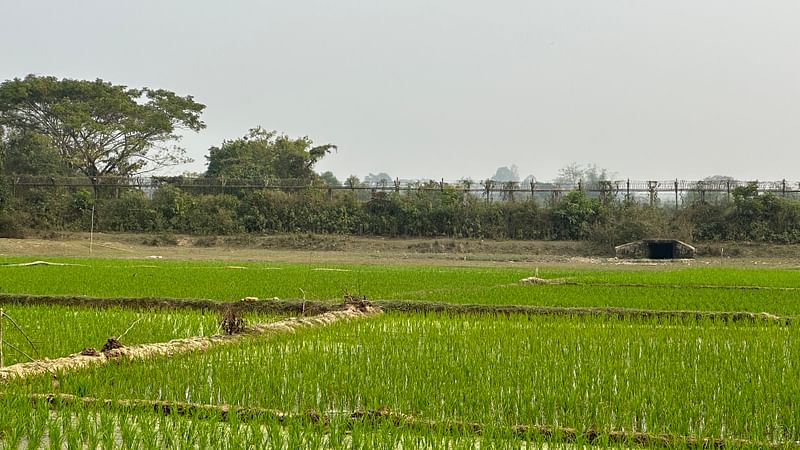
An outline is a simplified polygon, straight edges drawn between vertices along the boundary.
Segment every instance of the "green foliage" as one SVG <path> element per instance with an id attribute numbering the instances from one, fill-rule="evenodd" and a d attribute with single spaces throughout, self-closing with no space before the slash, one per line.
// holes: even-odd
<path id="1" fill-rule="evenodd" d="M 56 148 L 51 145 L 49 137 L 37 133 L 22 131 L 10 133 L 0 144 L 2 156 L 5 160 L 2 169 L 4 173 L 11 175 L 56 176 L 67 176 L 75 174 L 64 161 Z"/>
<path id="2" fill-rule="evenodd" d="M 601 217 L 603 206 L 601 202 L 597 199 L 590 198 L 582 191 L 578 190 L 574 190 L 569 192 L 566 196 L 553 207 L 554 221 L 556 235 L 557 239 L 578 240 L 586 238 L 590 233 L 592 228 L 598 221 Z"/>
<path id="3" fill-rule="evenodd" d="M 0 140 L 0 215 L 5 210 L 9 201 L 9 195 L 6 177 L 4 168 L 5 160 L 5 155 L 2 147 L 3 145 L 2 140 Z M 2 133 L 0 130 L 0 138 L 2 138 Z"/>
<path id="4" fill-rule="evenodd" d="M 661 208 L 655 208 L 630 202 L 626 202 L 618 207 L 604 207 L 604 220 L 591 227 L 588 237 L 591 242 L 597 245 L 603 250 L 610 253 L 616 245 L 647 238 L 657 238 L 665 236 L 669 236 L 681 239 L 687 239 L 691 236 L 681 236 L 671 226 L 668 211 Z"/>
<path id="5" fill-rule="evenodd" d="M 92 216 L 94 211 L 95 201 L 93 193 L 85 189 L 81 189 L 70 194 L 65 215 L 65 221 L 71 224 L 70 228 L 80 230 L 89 230 L 92 225 Z"/>
<path id="6" fill-rule="evenodd" d="M 244 137 L 230 141 L 224 141 L 220 147 L 211 147 L 207 156 L 208 166 L 206 173 L 207 177 L 248 180 L 289 179 L 300 180 L 312 180 L 318 177 L 312 168 L 319 160 L 337 146 L 329 144 L 320 146 L 313 146 L 313 142 L 307 137 L 293 139 L 285 135 L 280 135 L 275 131 L 267 131 L 258 127 L 250 130 Z"/>
<path id="7" fill-rule="evenodd" d="M 91 210 L 95 205 L 95 230 L 198 234 L 203 235 L 240 233 L 320 233 L 386 236 L 556 240 L 581 240 L 591 242 L 593 251 L 608 253 L 615 245 L 644 238 L 669 237 L 693 242 L 731 240 L 789 243 L 800 243 L 800 201 L 771 194 L 754 196 L 744 191 L 735 191 L 734 201 L 719 205 L 699 201 L 677 211 L 670 208 L 651 207 L 631 202 L 617 203 L 587 196 L 585 192 L 574 190 L 552 204 L 530 199 L 503 202 L 487 201 L 453 186 L 432 182 L 413 188 L 405 188 L 398 192 L 364 189 L 331 190 L 306 187 L 289 188 L 181 187 L 165 183 L 149 197 L 142 192 L 116 185 L 99 185 L 92 191 L 63 187 L 18 187 L 13 198 L 8 197 L 6 210 L 15 223 L 43 230 L 86 230 L 90 226 Z"/>
<path id="8" fill-rule="evenodd" d="M 24 233 L 21 224 L 14 215 L 0 210 L 0 238 L 24 238 Z"/>
<path id="9" fill-rule="evenodd" d="M 694 203 L 681 214 L 688 217 L 693 226 L 693 239 L 706 241 L 727 240 L 752 241 L 783 243 L 800 243 L 800 202 L 770 193 L 759 195 L 757 183 L 751 183 L 746 186 L 740 186 L 732 189 L 733 203 L 729 204 L 716 205 L 700 202 Z"/>
<path id="10" fill-rule="evenodd" d="M 98 228 L 111 231 L 128 232 L 154 232 L 162 229 L 162 218 L 158 213 L 153 202 L 148 199 L 143 192 L 134 190 L 126 190 L 117 198 L 105 200 L 100 204 L 98 209 L 104 213 L 99 216 L 103 221 L 97 224 Z"/>
<path id="11" fill-rule="evenodd" d="M 154 209 L 160 216 L 163 226 L 167 230 L 182 233 L 207 235 L 218 234 L 230 234 L 241 230 L 236 218 L 236 212 L 239 207 L 239 198 L 229 194 L 201 195 L 196 196 L 183 191 L 176 187 L 168 185 L 159 189 L 154 195 L 153 201 Z"/>
<path id="12" fill-rule="evenodd" d="M 321 180 L 328 186 L 334 187 L 338 187 L 342 186 L 342 184 L 331 171 L 327 171 L 320 174 Z"/>
<path id="13" fill-rule="evenodd" d="M 504 235 L 511 239 L 535 239 L 540 240 L 550 238 L 551 232 L 550 215 L 539 207 L 535 201 L 529 200 L 518 204 L 512 203 L 506 203 L 501 206 L 501 216 L 505 219 L 506 227 Z"/>
<path id="14" fill-rule="evenodd" d="M 182 128 L 198 131 L 206 126 L 199 118 L 204 106 L 194 101 L 191 96 L 181 97 L 169 91 L 149 88 L 135 89 L 109 83 L 102 80 L 90 81 L 65 79 L 59 80 L 54 77 L 29 75 L 23 79 L 8 80 L 0 84 L 0 125 L 21 136 L 45 136 L 67 166 L 91 178 L 107 175 L 129 176 L 150 168 L 185 162 L 183 149 L 164 145 L 178 139 L 175 129 Z M 28 151 L 44 152 L 41 141 L 27 144 Z"/>
<path id="15" fill-rule="evenodd" d="M 154 208 L 163 220 L 163 224 L 166 229 L 175 230 L 184 229 L 186 223 L 186 219 L 192 206 L 192 196 L 176 187 L 170 185 L 166 185 L 157 190 L 154 195 L 152 202 Z"/>

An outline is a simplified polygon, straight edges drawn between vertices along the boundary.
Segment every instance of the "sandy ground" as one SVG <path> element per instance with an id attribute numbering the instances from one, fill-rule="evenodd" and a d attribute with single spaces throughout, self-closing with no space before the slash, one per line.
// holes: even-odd
<path id="1" fill-rule="evenodd" d="M 0 239 L 0 256 L 61 257 L 81 257 L 147 259 L 293 262 L 298 263 L 360 263 L 390 265 L 404 264 L 427 265 L 509 266 L 534 263 L 544 266 L 594 266 L 598 265 L 637 266 L 649 265 L 800 266 L 800 246 L 735 243 L 697 245 L 700 255 L 696 260 L 666 261 L 625 261 L 597 253 L 583 243 L 542 241 L 499 241 L 456 239 L 398 239 L 304 234 L 290 235 L 210 237 L 97 233 L 90 237 L 88 233 L 60 233 L 23 239 Z"/>

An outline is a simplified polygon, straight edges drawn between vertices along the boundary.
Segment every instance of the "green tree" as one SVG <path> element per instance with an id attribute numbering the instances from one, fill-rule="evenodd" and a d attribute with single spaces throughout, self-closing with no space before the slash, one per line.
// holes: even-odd
<path id="1" fill-rule="evenodd" d="M 175 130 L 184 129 L 198 131 L 206 126 L 199 118 L 205 106 L 195 102 L 191 96 L 181 97 L 170 91 L 146 88 L 136 89 L 109 83 L 99 79 L 92 81 L 65 79 L 60 80 L 54 77 L 29 75 L 23 79 L 8 80 L 0 84 L 0 126 L 17 133 L 35 133 L 48 138 L 51 146 L 55 148 L 68 166 L 93 179 L 107 175 L 130 176 L 160 167 L 187 162 L 184 150 L 171 144 L 180 139 Z"/>
<path id="2" fill-rule="evenodd" d="M 320 174 L 320 177 L 324 183 L 328 186 L 334 187 L 338 187 L 343 186 L 341 182 L 331 171 L 327 171 Z"/>
<path id="3" fill-rule="evenodd" d="M 313 180 L 319 177 L 313 170 L 313 166 L 337 146 L 330 144 L 315 146 L 308 136 L 294 139 L 274 131 L 267 131 L 259 127 L 250 130 L 244 137 L 229 141 L 224 141 L 220 147 L 210 147 L 206 177 L 222 177 L 232 179 L 284 179 Z"/>
<path id="4" fill-rule="evenodd" d="M 5 153 L 3 145 L 3 139 L 4 133 L 2 127 L 0 127 L 0 213 L 4 210 L 8 202 L 8 192 L 6 187 L 5 170 Z"/>
<path id="5" fill-rule="evenodd" d="M 589 234 L 592 228 L 601 217 L 602 209 L 602 204 L 598 199 L 590 198 L 582 191 L 576 190 L 572 190 L 560 201 L 553 207 L 554 220 L 554 224 L 556 228 L 556 236 L 561 239 L 578 240 L 586 238 Z"/>
<path id="6" fill-rule="evenodd" d="M 21 131 L 11 133 L 4 140 L 0 141 L 0 158 L 4 158 L 5 162 L 3 172 L 8 175 L 59 176 L 77 175 L 77 172 L 69 167 L 58 152 L 50 143 L 50 139 L 41 134 Z"/>

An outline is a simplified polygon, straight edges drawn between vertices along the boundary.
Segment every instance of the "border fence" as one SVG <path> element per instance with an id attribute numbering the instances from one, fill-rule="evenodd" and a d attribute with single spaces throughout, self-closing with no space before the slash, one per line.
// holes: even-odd
<path id="1" fill-rule="evenodd" d="M 800 199 L 800 182 L 781 181 L 744 181 L 725 179 L 691 181 L 683 180 L 606 180 L 567 182 L 544 182 L 540 181 L 520 182 L 503 182 L 490 179 L 479 181 L 465 179 L 456 181 L 436 180 L 383 180 L 376 183 L 356 183 L 352 178 L 339 185 L 327 185 L 318 180 L 311 182 L 299 179 L 275 179 L 249 180 L 181 176 L 125 177 L 43 177 L 12 175 L 5 177 L 13 197 L 23 197 L 29 189 L 65 188 L 73 190 L 84 189 L 93 190 L 97 194 L 114 196 L 125 190 L 140 190 L 149 196 L 163 186 L 171 186 L 197 194 L 234 193 L 249 190 L 277 190 L 289 192 L 316 190 L 331 196 L 338 192 L 352 192 L 362 201 L 383 197 L 389 194 L 407 195 L 416 192 L 454 192 L 481 198 L 488 202 L 533 200 L 544 202 L 556 202 L 564 195 L 573 190 L 580 190 L 591 196 L 610 201 L 632 201 L 652 205 L 677 207 L 699 201 L 718 203 L 731 200 L 733 190 L 738 187 L 754 186 L 759 194 L 770 193 L 779 196 Z"/>

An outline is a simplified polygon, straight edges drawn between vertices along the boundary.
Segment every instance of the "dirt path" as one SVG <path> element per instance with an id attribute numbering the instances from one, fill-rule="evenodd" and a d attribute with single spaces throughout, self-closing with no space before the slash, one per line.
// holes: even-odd
<path id="1" fill-rule="evenodd" d="M 585 242 L 556 241 L 501 241 L 477 239 L 430 238 L 391 238 L 303 234 L 212 236 L 197 236 L 97 233 L 91 241 L 88 233 L 59 232 L 19 239 L 0 239 L 0 256 L 63 257 L 85 257 L 142 259 L 153 258 L 178 260 L 269 261 L 297 263 L 377 263 L 395 265 L 517 266 L 521 264 L 535 264 L 539 266 L 593 266 L 606 264 L 635 268 L 644 265 L 656 265 L 669 267 L 677 265 L 695 265 L 750 266 L 756 265 L 796 267 L 800 245 L 781 245 L 742 243 L 711 243 L 698 245 L 699 259 L 691 261 L 621 261 L 591 249 Z M 718 255 L 723 247 L 725 257 L 711 256 Z"/>
<path id="2" fill-rule="evenodd" d="M 379 308 L 368 305 L 348 305 L 346 309 L 328 312 L 315 316 L 290 318 L 271 323 L 257 324 L 248 328 L 245 333 L 234 335 L 221 335 L 172 340 L 167 342 L 148 344 L 112 349 L 102 352 L 91 349 L 65 357 L 51 360 L 47 359 L 13 365 L 0 370 L 0 381 L 24 378 L 50 373 L 54 374 L 61 371 L 76 370 L 87 367 L 97 366 L 119 358 L 138 360 L 161 356 L 167 356 L 205 350 L 213 346 L 233 343 L 253 336 L 277 333 L 290 333 L 302 328 L 328 325 L 339 321 L 350 320 L 376 315 L 382 312 Z"/>

